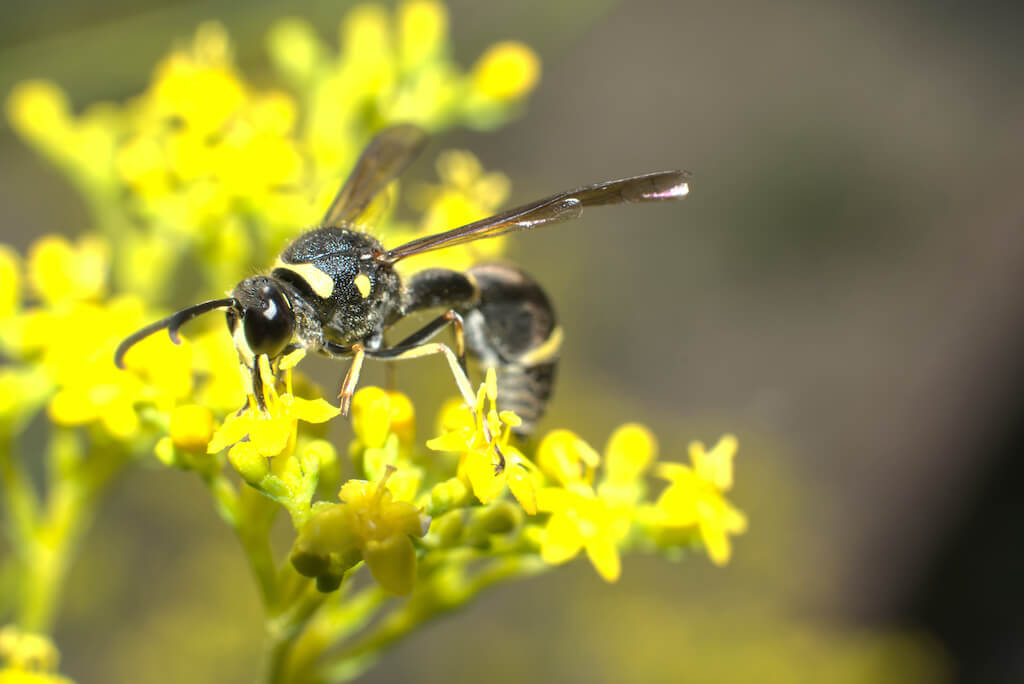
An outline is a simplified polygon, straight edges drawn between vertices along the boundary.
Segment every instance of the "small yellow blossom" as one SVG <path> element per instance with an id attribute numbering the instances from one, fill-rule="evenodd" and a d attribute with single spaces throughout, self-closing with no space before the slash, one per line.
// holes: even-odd
<path id="1" fill-rule="evenodd" d="M 395 471 L 390 467 L 379 481 L 350 480 L 342 485 L 339 495 L 341 504 L 319 504 L 315 513 L 301 531 L 292 549 L 291 558 L 293 564 L 300 573 L 311 577 L 332 576 L 338 578 L 360 560 L 365 561 L 372 575 L 385 590 L 400 595 L 411 593 L 415 581 L 416 553 L 410 537 L 423 537 L 429 528 L 430 518 L 409 502 L 394 501 L 386 483 Z"/>
<path id="2" fill-rule="evenodd" d="M 593 483 L 595 471 L 600 462 L 600 455 L 583 440 L 569 430 L 559 429 L 550 432 L 544 437 L 537 449 L 537 464 L 544 473 L 560 484 L 565 485 L 575 482 Z"/>
<path id="3" fill-rule="evenodd" d="M 64 136 L 71 127 L 71 121 L 67 98 L 63 91 L 51 82 L 39 80 L 30 80 L 18 84 L 11 93 L 7 101 L 7 115 L 13 127 L 27 137 L 41 142 Z"/>
<path id="4" fill-rule="evenodd" d="M 538 507 L 540 511 L 551 513 L 543 533 L 541 545 L 541 555 L 544 561 L 551 564 L 560 564 L 571 560 L 583 549 L 599 574 L 608 582 L 616 582 L 621 572 L 618 544 L 629 532 L 629 519 L 596 494 L 588 484 L 579 481 L 570 483 L 566 488 L 544 488 L 538 494 Z"/>
<path id="5" fill-rule="evenodd" d="M 499 172 L 485 171 L 479 160 L 470 152 L 462 150 L 447 150 L 438 155 L 436 166 L 440 184 L 420 186 L 412 195 L 411 202 L 424 213 L 414 235 L 433 234 L 478 220 L 494 213 L 508 196 L 510 183 L 508 177 Z M 505 238 L 495 238 L 452 247 L 436 253 L 409 259 L 410 264 L 400 265 L 400 273 L 410 273 L 425 265 L 462 270 L 481 260 L 496 257 L 502 252 Z"/>
<path id="6" fill-rule="evenodd" d="M 732 485 L 732 460 L 738 445 L 735 437 L 727 434 L 708 453 L 700 442 L 690 444 L 690 454 L 693 467 L 675 463 L 661 463 L 657 471 L 659 476 L 669 481 L 669 486 L 662 492 L 655 505 L 655 524 L 670 531 L 696 527 L 712 561 L 717 565 L 724 565 L 730 559 L 731 547 L 728 535 L 744 533 L 747 525 L 745 516 L 731 505 L 722 494 Z"/>
<path id="7" fill-rule="evenodd" d="M 597 491 L 602 498 L 618 501 L 626 505 L 634 504 L 644 498 L 646 488 L 643 477 L 657 457 L 657 445 L 654 435 L 642 425 L 631 423 L 620 426 L 613 432 L 605 449 L 603 475 Z"/>
<path id="8" fill-rule="evenodd" d="M 197 452 L 205 451 L 213 434 L 215 427 L 213 414 L 207 407 L 194 404 L 187 404 L 176 407 L 171 413 L 169 431 L 170 439 L 176 448 Z"/>
<path id="9" fill-rule="evenodd" d="M 399 39 L 399 50 L 403 65 L 409 67 L 420 64 L 436 56 L 445 45 L 447 39 L 448 17 L 444 6 L 432 0 L 414 0 L 399 5 L 397 18 Z"/>
<path id="10" fill-rule="evenodd" d="M 208 453 L 217 453 L 229 445 L 234 445 L 232 449 L 247 452 L 252 451 L 264 458 L 278 457 L 294 446 L 298 421 L 310 423 L 323 423 L 340 414 L 340 410 L 321 398 L 310 400 L 295 396 L 288 392 L 278 393 L 272 382 L 273 377 L 266 356 L 260 356 L 262 377 L 269 378 L 264 384 L 265 400 L 267 409 L 265 413 L 257 408 L 255 399 L 251 397 L 248 406 L 239 413 L 229 416 L 213 435 L 207 448 Z M 247 442 L 240 441 L 247 437 Z"/>
<path id="11" fill-rule="evenodd" d="M 358 390 L 353 397 L 351 408 L 352 421 L 353 429 L 358 440 L 368 448 L 378 448 L 383 447 L 391 430 L 391 408 L 392 400 L 389 393 L 377 387 L 369 386 Z"/>
<path id="12" fill-rule="evenodd" d="M 83 238 L 75 247 L 63 237 L 53 235 L 39 239 L 30 250 L 28 264 L 28 279 L 34 290 L 45 302 L 53 302 L 66 299 L 81 300 L 95 299 L 103 294 L 109 261 L 107 244 L 95 238 Z"/>
<path id="13" fill-rule="evenodd" d="M 71 684 L 70 680 L 56 674 L 59 662 L 59 653 L 53 644 L 47 637 L 38 634 L 23 632 L 13 626 L 9 625 L 0 629 L 0 684 Z"/>
<path id="14" fill-rule="evenodd" d="M 464 418 L 444 434 L 427 442 L 428 448 L 437 451 L 458 452 L 462 454 L 459 471 L 469 482 L 477 499 L 486 505 L 498 498 L 507 486 L 526 512 L 532 515 L 537 512 L 537 468 L 517 449 L 509 445 L 512 428 L 522 423 L 514 413 L 497 411 L 497 387 L 495 370 L 488 369 L 486 380 L 478 391 L 474 419 L 468 411 L 459 414 Z M 504 466 L 499 465 L 503 456 Z"/>
<path id="15" fill-rule="evenodd" d="M 534 87 L 540 75 L 540 61 L 536 54 L 527 45 L 514 41 L 506 41 L 491 46 L 481 57 L 474 67 L 473 74 L 475 88 L 485 96 L 498 100 L 510 100 L 520 97 Z"/>
<path id="16" fill-rule="evenodd" d="M 143 312 L 138 301 L 133 298 L 109 300 L 103 306 L 79 301 L 51 310 L 35 310 L 26 316 L 23 329 L 23 351 L 37 360 L 57 388 L 49 407 L 50 417 L 60 425 L 102 424 L 111 436 L 126 439 L 135 434 L 141 426 L 138 410 L 143 403 L 168 410 L 192 389 L 191 352 L 187 343 L 175 346 L 166 338 L 152 338 L 132 349 L 126 359 L 126 370 L 118 369 L 113 362 L 114 350 L 119 340 L 141 325 Z"/>

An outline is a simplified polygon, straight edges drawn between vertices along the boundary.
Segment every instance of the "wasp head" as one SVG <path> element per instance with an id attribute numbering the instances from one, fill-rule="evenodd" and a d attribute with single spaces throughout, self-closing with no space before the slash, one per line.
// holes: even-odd
<path id="1" fill-rule="evenodd" d="M 295 318 L 290 304 L 281 285 L 272 278 L 265 276 L 256 276 L 242 281 L 231 293 L 240 306 L 228 312 L 228 324 L 235 336 L 236 342 L 244 354 L 243 342 L 254 358 L 264 354 L 272 358 L 280 354 L 293 337 L 295 326 Z M 241 322 L 241 338 L 239 338 L 237 328 Z"/>

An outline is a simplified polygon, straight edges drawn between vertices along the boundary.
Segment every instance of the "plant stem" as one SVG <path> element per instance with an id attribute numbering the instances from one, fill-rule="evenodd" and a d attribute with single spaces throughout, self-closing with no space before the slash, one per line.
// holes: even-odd
<path id="1" fill-rule="evenodd" d="M 310 580 L 304 578 L 306 586 L 294 602 L 279 614 L 267 620 L 267 629 L 272 641 L 271 654 L 267 680 L 269 684 L 284 684 L 295 680 L 290 676 L 293 670 L 291 658 L 297 639 L 318 609 L 323 605 L 326 596 L 318 591 Z"/>
<path id="2" fill-rule="evenodd" d="M 362 640 L 343 650 L 317 668 L 311 680 L 317 684 L 350 681 L 370 667 L 382 651 L 403 638 L 424 622 L 464 605 L 483 589 L 506 580 L 531 576 L 547 570 L 548 566 L 536 555 L 508 556 L 489 564 L 459 588 L 459 599 L 449 602 L 439 601 L 431 605 L 429 596 L 418 602 L 416 595 L 382 620 L 376 627 L 375 631 Z"/>

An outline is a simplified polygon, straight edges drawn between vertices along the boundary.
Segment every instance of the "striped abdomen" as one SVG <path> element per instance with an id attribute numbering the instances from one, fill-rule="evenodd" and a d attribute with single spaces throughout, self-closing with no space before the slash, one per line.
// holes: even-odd
<path id="1" fill-rule="evenodd" d="M 515 432 L 524 438 L 533 432 L 551 397 L 562 338 L 561 328 L 556 324 L 555 314 L 550 302 L 538 284 L 516 267 L 504 264 L 480 264 L 469 269 L 466 274 L 477 288 L 474 304 L 459 309 L 464 318 L 467 350 L 487 367 L 494 367 L 497 373 L 499 410 L 513 410 L 524 422 Z"/>

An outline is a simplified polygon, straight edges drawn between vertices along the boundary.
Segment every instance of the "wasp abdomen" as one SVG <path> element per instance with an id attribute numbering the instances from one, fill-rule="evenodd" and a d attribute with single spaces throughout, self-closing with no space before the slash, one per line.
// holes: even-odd
<path id="1" fill-rule="evenodd" d="M 467 271 L 467 275 L 476 287 L 476 296 L 471 305 L 461 309 L 465 322 L 466 348 L 486 366 L 495 368 L 497 376 L 499 409 L 514 411 L 524 422 L 515 431 L 522 436 L 531 435 L 541 417 L 551 396 L 561 344 L 562 334 L 549 299 L 537 283 L 521 270 L 510 264 L 478 264 Z"/>

